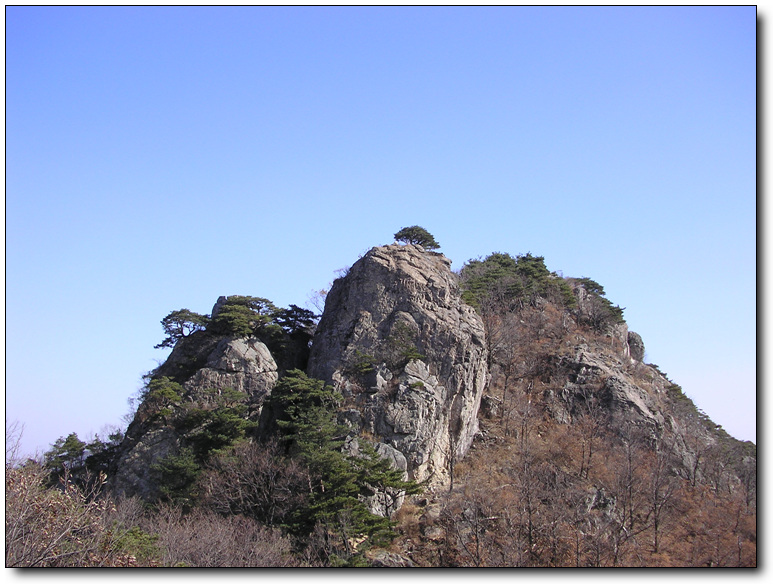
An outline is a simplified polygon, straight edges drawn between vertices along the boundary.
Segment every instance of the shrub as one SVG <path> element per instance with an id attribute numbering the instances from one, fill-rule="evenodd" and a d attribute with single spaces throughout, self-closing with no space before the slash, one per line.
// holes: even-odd
<path id="1" fill-rule="evenodd" d="M 162 504 L 155 513 L 145 518 L 142 527 L 146 531 L 154 534 L 156 544 L 161 551 L 160 558 L 162 565 L 170 567 L 286 567 L 299 566 L 299 562 L 291 554 L 291 542 L 277 530 L 266 527 L 244 516 L 230 516 L 224 517 L 206 509 L 195 509 L 189 513 L 184 513 L 180 507 Z"/>
<path id="2" fill-rule="evenodd" d="M 376 357 L 372 355 L 356 349 L 354 353 L 348 358 L 345 368 L 347 374 L 358 379 L 363 380 L 365 376 L 374 371 L 377 361 Z"/>
<path id="3" fill-rule="evenodd" d="M 274 440 L 259 444 L 244 441 L 229 451 L 218 454 L 209 461 L 201 479 L 202 503 L 205 507 L 221 514 L 236 514 L 245 516 L 270 526 L 279 526 L 288 521 L 291 512 L 306 503 L 309 478 L 308 474 L 299 462 L 285 456 L 279 443 Z"/>

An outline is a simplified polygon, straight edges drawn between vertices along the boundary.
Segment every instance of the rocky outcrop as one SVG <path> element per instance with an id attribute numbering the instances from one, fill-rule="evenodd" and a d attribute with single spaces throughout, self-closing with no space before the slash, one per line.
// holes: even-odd
<path id="1" fill-rule="evenodd" d="M 366 559 L 369 560 L 371 567 L 386 567 L 390 568 L 399 567 L 415 567 L 415 565 L 411 559 L 400 554 L 382 549 L 372 549 L 366 551 L 365 554 Z"/>
<path id="2" fill-rule="evenodd" d="M 278 379 L 277 365 L 267 346 L 253 337 L 243 338 L 226 337 L 219 341 L 210 355 L 205 366 L 197 371 L 183 384 L 187 399 L 205 404 L 212 399 L 212 395 L 228 388 L 247 394 L 251 413 L 257 415 L 265 399 Z"/>
<path id="3" fill-rule="evenodd" d="M 611 352 L 603 352 L 598 349 L 592 350 L 587 345 L 578 345 L 572 355 L 565 355 L 558 358 L 553 379 L 565 379 L 563 385 L 548 403 L 555 417 L 560 421 L 570 421 L 578 415 L 588 411 L 588 404 L 592 401 L 598 404 L 599 412 L 615 421 L 615 425 L 631 424 L 650 428 L 655 431 L 663 426 L 664 419 L 661 413 L 662 407 L 652 389 L 645 388 L 642 382 L 632 377 L 632 370 L 627 367 L 627 351 L 617 355 Z"/>
<path id="4" fill-rule="evenodd" d="M 628 346 L 631 359 L 636 361 L 643 362 L 645 353 L 645 349 L 643 341 L 640 335 L 632 331 L 629 331 L 627 337 Z"/>
<path id="5" fill-rule="evenodd" d="M 450 458 L 459 459 L 466 453 L 478 428 L 477 415 L 482 393 L 487 381 L 487 355 L 483 322 L 471 307 L 462 302 L 456 276 L 450 271 L 450 261 L 441 254 L 425 251 L 421 246 L 396 244 L 372 249 L 353 265 L 346 276 L 333 283 L 313 342 L 308 371 L 311 376 L 325 380 L 343 394 L 348 410 L 347 417 L 358 432 L 366 432 L 405 456 L 409 476 L 415 480 L 445 481 Z"/>
<path id="6" fill-rule="evenodd" d="M 249 418 L 256 420 L 260 413 L 262 405 L 278 378 L 277 366 L 266 345 L 254 338 L 240 338 L 215 336 L 202 332 L 180 340 L 165 363 L 153 373 L 156 378 L 166 376 L 183 383 L 182 404 L 195 404 L 196 408 L 208 409 L 216 407 L 219 395 L 227 388 L 246 394 L 243 400 L 249 407 Z M 179 454 L 185 438 L 184 434 L 176 429 L 173 420 L 175 416 L 157 417 L 145 404 L 141 404 L 127 432 L 113 465 L 111 483 L 116 495 L 138 496 L 149 501 L 158 496 L 159 478 L 153 467 L 165 458 Z"/>
<path id="7" fill-rule="evenodd" d="M 159 493 L 158 476 L 153 466 L 165 458 L 179 454 L 180 450 L 180 436 L 170 427 L 166 426 L 142 428 L 142 432 L 137 425 L 130 427 L 126 437 L 120 448 L 120 452 L 115 465 L 115 474 L 111 474 L 109 478 L 113 492 L 118 496 L 136 496 L 145 500 L 152 500 L 158 497 Z M 137 435 L 130 437 L 130 432 Z"/>

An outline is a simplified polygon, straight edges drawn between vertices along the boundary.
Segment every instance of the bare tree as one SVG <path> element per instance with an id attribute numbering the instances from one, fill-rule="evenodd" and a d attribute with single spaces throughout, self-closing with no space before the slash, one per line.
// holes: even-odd
<path id="1" fill-rule="evenodd" d="M 576 422 L 581 438 L 581 461 L 579 475 L 584 478 L 588 478 L 597 441 L 605 425 L 606 413 L 601 402 L 598 389 L 585 386 L 579 391 L 579 395 L 582 399 L 581 410 Z"/>
<path id="2" fill-rule="evenodd" d="M 252 520 L 242 516 L 222 516 L 210 511 L 198 508 L 185 515 L 180 507 L 162 504 L 155 514 L 149 515 L 143 525 L 145 530 L 158 536 L 157 543 L 162 552 L 162 565 L 172 567 L 180 566 L 191 567 L 290 567 L 300 565 L 291 552 L 291 542 L 280 534 L 278 530 L 267 528 Z"/>
<path id="3" fill-rule="evenodd" d="M 663 526 L 672 505 L 673 499 L 678 487 L 677 478 L 672 471 L 674 464 L 674 451 L 675 441 L 672 437 L 657 441 L 650 468 L 648 485 L 648 508 L 646 517 L 649 521 L 652 529 L 652 539 L 653 553 L 659 553 Z"/>
<path id="4" fill-rule="evenodd" d="M 5 449 L 5 462 L 6 468 L 17 466 L 21 461 L 21 441 L 23 436 L 24 428 L 23 424 L 16 420 L 10 423 L 6 418 Z"/>
<path id="5" fill-rule="evenodd" d="M 105 518 L 112 510 L 112 505 L 108 499 L 95 497 L 97 491 L 83 492 L 64 475 L 60 488 L 47 488 L 45 484 L 48 477 L 47 471 L 34 461 L 14 468 L 6 465 L 6 541 L 6 567 L 73 567 L 134 565 L 131 557 L 123 551 L 113 532 L 105 527 Z M 103 475 L 100 481 L 92 481 L 97 490 L 105 480 Z"/>
<path id="6" fill-rule="evenodd" d="M 687 455 L 687 461 L 686 468 L 691 486 L 695 487 L 701 475 L 706 456 L 712 448 L 714 442 L 709 438 L 707 430 L 699 418 L 694 415 L 689 414 L 681 416 L 680 423 L 676 430 L 678 437 L 684 445 Z"/>
<path id="7" fill-rule="evenodd" d="M 280 525 L 291 511 L 302 504 L 308 490 L 308 472 L 296 461 L 282 456 L 280 444 L 272 440 L 265 443 L 240 443 L 230 452 L 217 457 L 210 462 L 206 471 L 200 480 L 203 504 L 211 510 L 225 514 L 241 514 L 269 525 Z"/>
<path id="8" fill-rule="evenodd" d="M 483 490 L 475 489 L 465 489 L 464 494 L 451 504 L 446 506 L 441 513 L 441 522 L 445 526 L 447 535 L 454 539 L 458 544 L 463 557 L 474 567 L 480 567 L 485 566 L 493 547 L 489 537 L 491 523 L 497 519 L 492 510 L 492 503 Z"/>
<path id="9" fill-rule="evenodd" d="M 612 468 L 614 469 L 613 486 L 618 506 L 618 513 L 622 531 L 629 537 L 633 537 L 644 528 L 639 523 L 644 512 L 642 499 L 645 491 L 645 455 L 647 451 L 647 436 L 644 430 L 632 425 L 626 425 L 621 428 L 619 456 Z"/>

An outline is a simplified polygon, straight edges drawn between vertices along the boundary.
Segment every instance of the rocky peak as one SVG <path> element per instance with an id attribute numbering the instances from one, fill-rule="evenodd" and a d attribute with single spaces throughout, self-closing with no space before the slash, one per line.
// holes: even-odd
<path id="1" fill-rule="evenodd" d="M 359 431 L 367 433 L 405 455 L 410 478 L 440 482 L 446 480 L 450 461 L 464 457 L 478 428 L 477 417 L 481 396 L 488 379 L 484 324 L 474 309 L 462 302 L 456 276 L 450 271 L 450 261 L 442 254 L 425 251 L 421 246 L 393 244 L 372 249 L 353 265 L 346 276 L 335 281 L 327 297 L 325 308 L 313 342 L 308 371 L 310 375 L 329 382 L 345 396 L 349 411 L 345 417 Z"/>
<path id="2" fill-rule="evenodd" d="M 169 377 L 182 383 L 182 399 L 172 417 L 184 410 L 185 404 L 192 404 L 199 408 L 210 409 L 215 407 L 219 396 L 224 392 L 235 391 L 244 395 L 242 401 L 247 405 L 250 418 L 257 419 L 264 401 L 278 379 L 277 365 L 265 344 L 252 337 L 242 338 L 212 335 L 202 331 L 180 340 L 166 361 L 153 374 L 154 378 Z M 153 466 L 168 457 L 178 455 L 185 442 L 185 432 L 178 429 L 174 423 L 159 417 L 143 402 L 129 427 L 114 464 L 115 469 L 111 476 L 111 482 L 116 493 L 128 496 L 138 496 L 150 500 L 158 496 L 159 480 Z"/>

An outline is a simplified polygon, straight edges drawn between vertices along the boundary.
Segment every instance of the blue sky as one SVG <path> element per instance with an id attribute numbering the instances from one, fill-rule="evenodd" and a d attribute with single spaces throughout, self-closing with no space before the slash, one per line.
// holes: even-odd
<path id="1" fill-rule="evenodd" d="M 495 251 L 543 255 L 550 270 L 597 279 L 646 343 L 647 361 L 658 364 L 710 417 L 738 438 L 756 440 L 756 13 L 754 7 L 546 8 L 109 8 L 6 7 L 6 418 L 25 424 L 24 448 L 41 450 L 74 430 L 84 439 L 108 424 L 120 425 L 142 377 L 169 353 L 152 347 L 164 337 L 159 320 L 178 307 L 208 314 L 219 295 L 240 294 L 267 297 L 279 305 L 302 304 L 372 246 L 391 243 L 398 228 L 419 223 L 434 235 L 455 267 Z"/>

